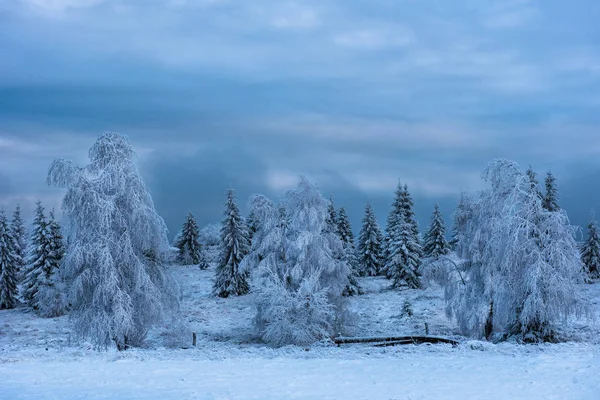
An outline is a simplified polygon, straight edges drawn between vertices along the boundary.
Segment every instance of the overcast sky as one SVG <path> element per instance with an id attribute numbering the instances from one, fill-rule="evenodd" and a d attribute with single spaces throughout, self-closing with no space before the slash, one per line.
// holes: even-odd
<path id="1" fill-rule="evenodd" d="M 173 231 L 178 229 L 188 211 L 195 212 L 201 225 L 220 220 L 225 189 L 235 187 L 243 207 L 252 192 L 278 197 L 295 184 L 301 172 L 318 182 L 324 194 L 348 209 L 356 232 L 367 200 L 371 201 L 382 224 L 385 220 L 398 179 L 408 184 L 416 203 L 417 215 L 424 229 L 434 204 L 439 201 L 448 223 L 460 191 L 484 188 L 480 175 L 488 161 L 499 156 L 514 159 L 526 168 L 529 163 L 542 175 L 550 168 L 558 178 L 561 203 L 575 224 L 584 224 L 592 208 L 600 208 L 600 3 L 594 0 L 455 0 L 308 0 L 302 1 L 268 0 L 0 0 L 0 203 L 10 210 L 19 201 L 29 214 L 38 197 L 50 207 L 59 204 L 61 192 L 45 186 L 46 171 L 53 158 L 66 157 L 85 165 L 87 152 L 100 132 L 108 130 L 128 134 L 138 154 L 140 170 L 150 187 L 159 212 Z"/>

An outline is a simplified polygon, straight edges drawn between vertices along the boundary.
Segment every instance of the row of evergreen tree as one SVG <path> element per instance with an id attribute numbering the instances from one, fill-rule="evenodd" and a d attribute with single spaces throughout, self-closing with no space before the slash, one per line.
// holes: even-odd
<path id="1" fill-rule="evenodd" d="M 385 276 L 390 279 L 392 288 L 403 286 L 421 288 L 421 267 L 423 260 L 434 259 L 450 254 L 458 241 L 465 204 L 461 200 L 454 215 L 455 221 L 450 242 L 446 240 L 446 229 L 443 216 L 436 203 L 429 227 L 422 239 L 413 209 L 414 204 L 407 185 L 398 184 L 384 234 L 380 227 L 371 204 L 367 203 L 357 244 L 344 206 L 336 210 L 331 196 L 328 204 L 324 231 L 338 235 L 342 245 L 342 251 L 337 257 L 347 263 L 351 270 L 344 295 L 356 295 L 362 293 L 356 276 Z M 221 230 L 219 257 L 213 291 L 215 295 L 222 297 L 247 294 L 249 290 L 248 273 L 239 271 L 240 264 L 250 250 L 252 239 L 257 230 L 257 222 L 252 210 L 246 220 L 241 216 L 233 190 L 228 190 Z M 202 270 L 208 268 L 208 262 L 199 239 L 199 231 L 194 216 L 189 213 L 175 244 L 179 251 L 178 261 L 184 264 L 198 264 Z M 588 238 L 582 248 L 582 257 L 589 279 L 600 278 L 600 236 L 594 219 L 588 226 Z M 544 208 L 552 212 L 560 210 L 556 180 L 550 171 L 545 178 L 545 194 L 540 189 L 535 172 L 530 167 L 526 172 Z"/>
<path id="2" fill-rule="evenodd" d="M 575 284 L 584 267 L 591 278 L 597 276 L 600 244 L 596 223 L 590 223 L 590 236 L 582 250 L 577 249 L 565 211 L 560 210 L 554 177 L 549 173 L 543 195 L 532 170 L 523 175 L 516 164 L 505 160 L 494 160 L 483 174 L 492 187 L 474 196 L 462 195 L 455 213 L 451 244 L 446 241 L 443 217 L 436 206 L 428 232 L 421 238 L 413 209 L 413 201 L 406 185 L 398 185 L 384 234 L 379 227 L 371 205 L 367 204 L 357 244 L 344 208 L 336 210 L 331 199 L 327 201 L 313 184 L 303 178 L 278 204 L 261 195 L 252 196 L 250 217 L 241 216 L 233 190 L 228 191 L 220 234 L 220 246 L 213 292 L 220 297 L 243 295 L 254 285 L 256 308 L 254 322 L 264 340 L 277 345 L 288 343 L 304 344 L 342 332 L 346 313 L 346 296 L 360 293 L 357 275 L 381 275 L 389 278 L 392 286 L 419 288 L 434 274 L 445 289 L 448 310 L 466 333 L 480 335 L 484 324 L 493 332 L 533 332 L 545 340 L 558 317 L 572 315 L 584 303 L 575 297 Z M 53 212 L 47 218 L 39 202 L 28 247 L 25 251 L 26 235 L 19 209 L 10 224 L 0 212 L 0 298 L 2 308 L 14 307 L 20 297 L 43 315 L 58 315 L 68 308 L 77 334 L 89 338 L 97 348 L 105 348 L 114 342 L 119 350 L 141 345 L 149 329 L 177 315 L 179 294 L 163 263 L 170 257 L 166 226 L 157 211 L 133 160 L 133 149 L 125 136 L 106 131 L 89 150 L 90 163 L 82 168 L 64 159 L 55 160 L 48 171 L 48 184 L 67 190 L 62 204 L 69 222 L 69 239 L 63 243 Z M 180 262 L 208 268 L 208 261 L 200 243 L 197 223 L 190 214 L 177 241 Z"/>
<path id="3" fill-rule="evenodd" d="M 21 209 L 18 204 L 9 223 L 4 211 L 0 211 L 0 308 L 5 309 L 14 308 L 20 299 L 44 316 L 51 317 L 61 315 L 66 307 L 64 288 L 60 274 L 60 267 L 65 251 L 60 225 L 52 210 L 46 217 L 43 205 L 39 201 L 36 206 L 34 218 L 28 242 L 27 231 L 21 213 Z"/>

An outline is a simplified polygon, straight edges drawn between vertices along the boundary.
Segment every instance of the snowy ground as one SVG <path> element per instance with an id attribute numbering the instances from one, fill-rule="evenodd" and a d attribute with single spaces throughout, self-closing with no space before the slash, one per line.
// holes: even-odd
<path id="1" fill-rule="evenodd" d="M 385 289 L 387 280 L 379 278 L 367 278 L 360 280 L 367 294 L 351 299 L 350 307 L 358 314 L 353 332 L 360 335 L 423 334 L 427 323 L 431 334 L 457 337 L 462 342 L 460 346 L 439 345 L 405 346 L 378 348 L 366 345 L 334 346 L 324 343 L 305 349 L 291 346 L 273 350 L 255 341 L 251 327 L 252 312 L 251 295 L 232 299 L 216 299 L 210 295 L 212 271 L 201 271 L 192 267 L 174 266 L 173 271 L 183 288 L 183 310 L 191 330 L 198 333 L 198 347 L 186 349 L 168 349 L 162 346 L 161 331 L 153 332 L 148 349 L 138 349 L 120 353 L 113 350 L 99 353 L 72 338 L 67 318 L 42 319 L 24 308 L 0 312 L 0 399 L 356 399 L 600 399 L 600 329 L 597 321 L 574 321 L 563 334 L 573 341 L 556 345 L 524 346 L 508 343 L 497 345 L 460 338 L 453 323 L 445 318 L 441 290 L 432 288 L 421 291 L 390 291 Z M 600 316 L 600 283 L 581 287 L 593 293 L 595 314 Z M 412 304 L 413 316 L 402 315 L 402 306 L 406 299 Z"/>

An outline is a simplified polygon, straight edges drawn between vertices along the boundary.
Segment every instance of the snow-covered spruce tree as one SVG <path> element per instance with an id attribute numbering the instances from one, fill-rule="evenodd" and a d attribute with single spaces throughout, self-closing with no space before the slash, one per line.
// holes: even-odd
<path id="1" fill-rule="evenodd" d="M 403 187 L 402 194 L 400 202 L 401 206 L 404 210 L 404 214 L 405 222 L 410 226 L 411 230 L 411 241 L 414 242 L 414 247 L 408 249 L 415 254 L 413 255 L 417 260 L 418 267 L 421 263 L 422 251 L 421 239 L 419 227 L 413 208 L 414 204 L 406 183 Z"/>
<path id="2" fill-rule="evenodd" d="M 530 184 L 531 184 L 532 190 L 534 190 L 540 199 L 541 200 L 543 201 L 544 196 L 543 195 L 540 188 L 539 182 L 537 178 L 537 173 L 532 169 L 531 165 L 530 165 L 526 172 L 527 177 L 528 176 Z"/>
<path id="3" fill-rule="evenodd" d="M 386 267 L 388 274 L 392 280 L 391 288 L 397 288 L 405 284 L 410 288 L 416 289 L 421 287 L 419 266 L 421 262 L 418 251 L 414 251 L 418 245 L 414 240 L 412 226 L 403 218 L 403 214 L 401 214 L 398 222 L 395 226 L 395 230 L 389 240 L 389 250 L 390 252 Z"/>
<path id="4" fill-rule="evenodd" d="M 257 230 L 257 222 L 253 212 L 251 210 L 246 219 L 248 232 L 248 237 L 251 244 L 252 242 L 253 237 Z"/>
<path id="5" fill-rule="evenodd" d="M 249 251 L 250 247 L 246 222 L 241 216 L 237 205 L 235 199 L 234 191 L 230 188 L 227 192 L 227 200 L 225 204 L 225 217 L 222 223 L 221 232 L 221 239 L 220 258 L 217 267 L 215 281 L 213 287 L 213 294 L 222 297 L 228 297 L 232 295 L 240 296 L 249 293 L 248 274 L 244 271 L 240 270 L 240 263 Z"/>
<path id="6" fill-rule="evenodd" d="M 20 205 L 17 205 L 13 214 L 13 218 L 10 226 L 11 234 L 14 238 L 15 246 L 16 263 L 18 270 L 17 275 L 20 281 L 25 270 L 27 251 L 27 231 L 21 215 L 21 210 Z"/>
<path id="7" fill-rule="evenodd" d="M 365 215 L 362 221 L 363 222 L 358 241 L 358 254 L 361 274 L 368 276 L 377 276 L 382 268 L 382 255 L 383 236 L 380 228 L 377 222 L 372 206 L 368 202 L 365 209 Z"/>
<path id="8" fill-rule="evenodd" d="M 581 258 L 589 279 L 596 279 L 600 278 L 600 234 L 598 231 L 598 227 L 595 218 L 592 218 L 588 224 L 588 236 L 583 246 L 581 253 Z"/>
<path id="9" fill-rule="evenodd" d="M 196 221 L 191 211 L 187 216 L 182 228 L 181 233 L 175 246 L 179 249 L 178 260 L 179 262 L 185 265 L 199 265 L 201 260 L 201 245 L 199 241 L 199 232 Z"/>
<path id="10" fill-rule="evenodd" d="M 9 309 L 14 308 L 17 302 L 17 297 L 18 293 L 17 284 L 18 258 L 16 252 L 16 246 L 15 241 L 11 234 L 11 232 L 4 210 L 0 210 L 0 309 Z"/>
<path id="11" fill-rule="evenodd" d="M 358 282 L 359 271 L 360 267 L 358 261 L 356 250 L 354 242 L 354 237 L 349 219 L 345 210 L 342 206 L 337 214 L 337 233 L 342 242 L 343 248 L 343 254 L 342 259 L 347 263 L 350 268 L 350 273 L 348 277 L 348 284 L 344 290 L 343 295 L 350 296 L 362 294 L 362 290 Z"/>
<path id="12" fill-rule="evenodd" d="M 574 238 L 574 232 L 564 211 L 550 212 L 544 208 L 528 177 L 520 171 L 516 163 L 505 160 L 496 160 L 489 165 L 484 174 L 485 179 L 491 184 L 491 189 L 482 193 L 475 205 L 473 217 L 468 225 L 467 261 L 459 279 L 449 283 L 446 290 L 450 314 L 456 317 L 460 327 L 466 332 L 478 336 L 490 336 L 492 331 L 515 336 L 524 341 L 536 341 L 553 340 L 557 324 L 572 315 L 579 315 L 586 310 L 586 302 L 574 284 L 583 280 L 582 265 Z"/>
<path id="13" fill-rule="evenodd" d="M 328 202 L 322 197 L 317 188 L 302 177 L 297 189 L 288 192 L 285 199 L 283 213 L 271 202 L 263 196 L 255 196 L 252 201 L 255 212 L 260 221 L 257 237 L 251 252 L 244 262 L 250 269 L 256 264 L 257 292 L 257 314 L 254 321 L 257 331 L 263 340 L 277 346 L 288 344 L 305 345 L 336 334 L 343 328 L 346 302 L 341 294 L 348 283 L 349 268 L 345 262 L 333 255 L 341 253 L 343 246 L 337 234 L 326 230 L 327 207 Z"/>
<path id="14" fill-rule="evenodd" d="M 29 250 L 24 275 L 23 273 L 22 294 L 23 298 L 30 307 L 37 309 L 38 305 L 37 301 L 39 288 L 45 271 L 51 271 L 50 265 L 50 231 L 48 221 L 44 213 L 44 209 L 40 201 L 38 200 L 34 214 L 34 219 L 31 232 Z"/>
<path id="15" fill-rule="evenodd" d="M 412 209 L 413 203 L 406 185 L 399 184 L 396 193 L 396 198 L 393 204 L 392 209 L 388 218 L 388 223 L 386 241 L 386 257 L 384 267 L 388 278 L 392 279 L 392 288 L 396 288 L 405 283 L 411 288 L 420 288 L 420 270 L 422 251 L 418 226 Z"/>
<path id="16" fill-rule="evenodd" d="M 474 200 L 465 192 L 462 192 L 456 209 L 453 215 L 453 225 L 451 237 L 449 244 L 459 257 L 464 258 L 464 253 L 467 249 L 458 245 L 463 244 L 470 242 L 464 237 L 467 233 L 469 223 L 473 215 L 473 204 Z"/>
<path id="17" fill-rule="evenodd" d="M 423 251 L 424 257 L 436 259 L 442 256 L 450 253 L 450 248 L 445 236 L 446 230 L 444 221 L 438 205 L 436 203 L 431 220 L 431 223 L 428 231 L 425 236 L 424 240 Z"/>
<path id="18" fill-rule="evenodd" d="M 59 222 L 55 218 L 54 211 L 50 211 L 47 228 L 45 262 L 41 273 L 38 278 L 39 282 L 38 290 L 33 299 L 34 307 L 43 317 L 55 317 L 65 314 L 68 304 L 68 300 L 66 294 L 66 287 L 61 267 L 63 258 L 65 254 L 65 246 Z"/>
<path id="19" fill-rule="evenodd" d="M 338 233 L 338 218 L 334 203 L 332 198 L 330 195 L 329 202 L 327 208 L 327 214 L 325 224 L 325 231 L 329 233 Z"/>
<path id="20" fill-rule="evenodd" d="M 385 231 L 383 247 L 383 266 L 382 271 L 388 279 L 392 277 L 388 269 L 391 253 L 391 248 L 390 248 L 393 236 L 396 234 L 398 222 L 402 219 L 403 209 L 401 202 L 403 189 L 401 182 L 399 182 L 395 193 L 395 197 L 389 214 L 387 220 Z"/>
<path id="21" fill-rule="evenodd" d="M 545 188 L 546 192 L 543 201 L 543 207 L 547 210 L 552 212 L 559 211 L 560 207 L 558 203 L 558 192 L 556 183 L 556 179 L 550 170 L 548 171 L 545 180 Z"/>
<path id="22" fill-rule="evenodd" d="M 89 338 L 96 348 L 107 348 L 113 342 L 119 350 L 142 344 L 150 328 L 163 321 L 178 307 L 178 295 L 175 283 L 165 270 L 162 262 L 168 255 L 167 229 L 161 217 L 156 213 L 152 199 L 134 163 L 134 151 L 127 137 L 116 133 L 106 132 L 101 134 L 89 152 L 90 164 L 83 168 L 63 159 L 56 159 L 49 169 L 48 184 L 67 189 L 63 202 L 63 209 L 70 222 L 67 251 L 63 263 L 65 275 L 70 292 L 71 313 L 77 334 Z"/>

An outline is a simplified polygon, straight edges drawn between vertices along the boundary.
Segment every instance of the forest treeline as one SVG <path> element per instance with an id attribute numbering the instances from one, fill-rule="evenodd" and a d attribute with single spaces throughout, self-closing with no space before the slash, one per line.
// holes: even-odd
<path id="1" fill-rule="evenodd" d="M 386 276 L 393 291 L 405 288 L 417 290 L 434 283 L 444 287 L 448 317 L 455 319 L 464 335 L 496 341 L 512 337 L 524 342 L 557 341 L 557 330 L 568 318 L 588 315 L 590 301 L 578 285 L 600 278 L 600 238 L 595 220 L 590 221 L 585 242 L 579 245 L 565 211 L 560 208 L 555 177 L 548 171 L 542 188 L 532 167 L 523 172 L 516 163 L 503 159 L 493 160 L 482 173 L 488 188 L 475 194 L 462 193 L 454 215 L 451 233 L 447 235 L 444 219 L 436 204 L 424 235 L 416 221 L 409 187 L 399 182 L 384 230 L 379 226 L 373 207 L 367 202 L 359 236 L 355 238 L 345 209 L 324 198 L 315 184 L 301 176 L 297 187 L 276 201 L 259 194 L 249 198 L 250 214 L 242 216 L 233 189 L 227 191 L 220 231 L 203 236 L 192 213 L 188 214 L 172 245 L 168 242 L 166 225 L 155 209 L 152 198 L 134 163 L 134 151 L 127 137 L 116 133 L 102 133 L 89 151 L 89 165 L 82 166 L 57 158 L 48 169 L 47 184 L 66 190 L 62 205 L 65 224 L 62 228 L 51 210 L 48 214 L 41 203 L 37 204 L 32 225 L 27 229 L 18 206 L 9 222 L 4 210 L 0 212 L 0 309 L 10 309 L 22 302 L 45 318 L 69 314 L 76 333 L 100 349 L 115 345 L 119 350 L 142 345 L 150 328 L 173 321 L 181 322 L 178 287 L 165 266 L 174 262 L 207 270 L 214 263 L 213 295 L 225 298 L 251 293 L 257 315 L 253 319 L 259 339 L 275 346 L 290 344 L 305 345 L 343 333 L 349 320 L 348 297 L 363 294 L 359 277 Z M 217 254 L 208 254 L 208 247 L 217 249 Z"/>

